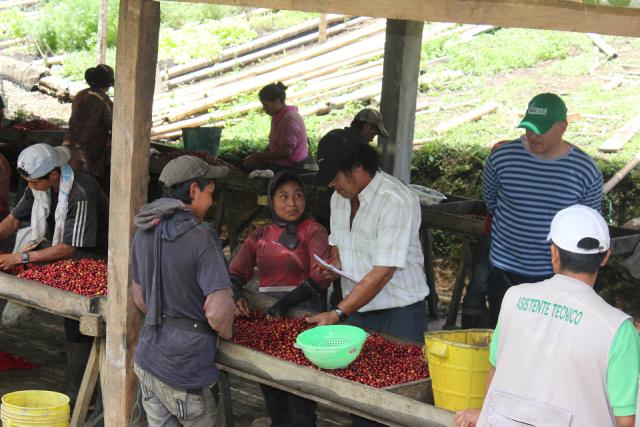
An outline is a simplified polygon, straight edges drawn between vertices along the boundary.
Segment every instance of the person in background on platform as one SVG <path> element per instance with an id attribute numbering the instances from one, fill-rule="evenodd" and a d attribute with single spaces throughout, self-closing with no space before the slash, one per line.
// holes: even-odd
<path id="1" fill-rule="evenodd" d="M 584 205 L 573 205 L 558 212 L 552 220 L 548 237 L 554 274 L 550 279 L 537 283 L 523 284 L 511 288 L 506 292 L 490 346 L 490 368 L 486 395 L 482 410 L 473 409 L 457 412 L 456 420 L 457 427 L 488 426 L 604 426 L 633 427 L 635 423 L 640 357 L 640 339 L 630 316 L 606 303 L 593 289 L 599 269 L 606 264 L 610 254 L 610 238 L 607 224 L 597 211 Z"/>
<path id="2" fill-rule="evenodd" d="M 71 150 L 71 156 L 70 165 L 75 169 L 84 171 L 92 175 L 105 191 L 108 192 L 109 184 L 109 173 L 107 159 L 110 148 L 113 108 L 113 104 L 107 93 L 110 87 L 114 85 L 114 70 L 109 66 L 102 63 L 95 67 L 89 68 L 85 71 L 85 79 L 89 87 L 78 92 L 75 96 L 72 103 L 72 112 L 69 122 L 69 129 L 64 144 L 69 146 Z"/>
<path id="3" fill-rule="evenodd" d="M 231 339 L 234 315 L 233 294 L 219 238 L 213 229 L 203 221 L 212 203 L 212 196 L 215 188 L 214 179 L 225 176 L 229 169 L 223 166 L 211 166 L 198 157 L 185 155 L 172 160 L 165 166 L 158 180 L 164 185 L 163 197 L 143 206 L 133 222 L 137 228 L 131 245 L 132 296 L 134 303 L 145 315 L 144 325 L 136 348 L 134 370 L 139 379 L 143 407 L 150 427 L 171 426 L 208 427 L 217 425 L 217 407 L 212 390 L 218 379 L 219 372 L 215 362 L 218 335 L 226 339 Z"/>
<path id="4" fill-rule="evenodd" d="M 326 229 L 306 216 L 306 202 L 303 184 L 299 177 L 292 171 L 281 171 L 270 180 L 267 193 L 272 216 L 272 224 L 262 227 L 255 231 L 247 238 L 230 264 L 229 271 L 234 287 L 238 315 L 249 315 L 249 307 L 247 301 L 241 294 L 240 287 L 253 277 L 255 268 L 259 279 L 259 292 L 279 299 L 267 312 L 269 318 L 282 316 L 288 309 L 295 306 L 319 312 L 323 310 L 321 295 L 330 283 L 323 278 L 315 255 L 327 260 L 330 256 Z M 316 402 L 264 385 L 260 385 L 271 421 L 271 426 L 312 427 L 316 425 Z"/>
<path id="5" fill-rule="evenodd" d="M 0 255 L 0 270 L 8 270 L 19 264 L 31 262 L 50 262 L 73 257 L 78 249 L 106 256 L 108 233 L 108 198 L 91 176 L 81 171 L 72 169 L 69 165 L 69 149 L 65 147 L 55 147 L 45 144 L 35 144 L 23 150 L 18 157 L 17 170 L 21 177 L 27 181 L 28 186 L 22 198 L 11 212 L 0 224 L 0 240 L 5 240 L 15 235 L 14 252 Z M 73 403 L 77 395 L 91 347 L 92 339 L 80 333 L 78 320 L 64 318 L 67 353 L 68 376 L 69 382 L 67 392 Z M 7 303 L 3 313 L 3 321 L 12 316 L 10 312 L 20 310 L 14 303 Z M 23 222 L 30 222 L 30 227 L 20 228 Z"/>
<path id="6" fill-rule="evenodd" d="M 281 81 L 264 86 L 259 92 L 259 98 L 265 113 L 271 116 L 271 127 L 268 144 L 263 152 L 254 152 L 248 155 L 244 160 L 245 165 L 255 167 L 266 164 L 271 164 L 286 167 L 303 168 L 308 169 L 316 164 L 309 150 L 309 142 L 304 121 L 297 108 L 286 104 L 286 87 Z"/>
<path id="7" fill-rule="evenodd" d="M 595 163 L 584 151 L 562 139 L 567 127 L 567 108 L 560 96 L 550 93 L 544 93 L 534 97 L 529 103 L 524 118 L 518 127 L 526 129 L 526 135 L 522 138 L 508 142 L 493 150 L 485 164 L 483 178 L 483 197 L 488 210 L 493 216 L 491 228 L 490 269 L 487 281 L 490 318 L 490 328 L 495 326 L 504 293 L 513 285 L 537 282 L 551 277 L 553 273 L 550 257 L 550 249 L 545 239 L 553 216 L 561 209 L 579 203 L 599 210 L 602 197 L 602 175 Z"/>
<path id="8" fill-rule="evenodd" d="M 353 131 L 355 135 L 361 138 L 362 142 L 371 143 L 377 134 L 388 138 L 389 135 L 384 125 L 381 114 L 378 110 L 371 108 L 366 108 L 359 111 L 355 116 L 347 130 Z"/>

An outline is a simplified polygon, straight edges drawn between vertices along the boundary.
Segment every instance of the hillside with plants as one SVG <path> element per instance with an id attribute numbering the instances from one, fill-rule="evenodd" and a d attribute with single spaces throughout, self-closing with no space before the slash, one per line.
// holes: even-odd
<path id="1" fill-rule="evenodd" d="M 425 22 L 415 131 L 412 181 L 445 192 L 479 199 L 483 162 L 494 142 L 518 137 L 522 132 L 515 128 L 531 96 L 548 91 L 562 95 L 569 109 L 571 121 L 565 138 L 589 153 L 597 162 L 607 180 L 640 151 L 640 132 L 633 132 L 618 152 L 603 152 L 598 148 L 627 124 L 640 121 L 640 39 L 609 36 L 595 37 L 578 33 Z M 363 17 L 327 16 L 327 41 L 318 42 L 319 15 L 287 11 L 251 10 L 243 8 L 162 1 L 158 75 L 160 79 L 154 102 L 152 136 L 165 143 L 180 147 L 181 127 L 208 125 L 223 126 L 220 154 L 234 158 L 265 146 L 271 119 L 261 111 L 256 92 L 265 83 L 281 79 L 288 87 L 289 103 L 300 107 L 313 146 L 330 129 L 347 125 L 358 109 L 379 104 L 385 21 Z M 69 82 L 70 93 L 82 84 L 84 70 L 94 64 L 98 10 L 94 0 L 44 0 L 27 7 L 3 9 L 0 1 L 0 35 L 0 54 L 35 60 L 62 55 L 61 61 L 50 67 L 51 75 Z M 621 225 L 640 214 L 640 169 L 634 170 L 606 197 L 602 210 L 612 224 Z M 632 280 L 623 269 L 613 268 L 605 271 L 607 297 L 626 309 L 640 315 L 640 297 Z M 107 63 L 114 65 L 117 24 L 117 0 L 109 0 Z M 457 253 L 450 236 L 439 235 L 435 245 L 440 255 L 455 258 Z M 461 117 L 476 112 L 475 120 L 458 123 Z M 24 43 L 5 47 L 7 40 L 20 40 Z M 36 105 L 27 114 L 39 115 Z"/>

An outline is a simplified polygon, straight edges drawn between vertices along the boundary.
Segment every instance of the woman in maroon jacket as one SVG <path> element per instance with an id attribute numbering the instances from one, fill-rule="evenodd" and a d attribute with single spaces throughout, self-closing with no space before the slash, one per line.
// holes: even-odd
<path id="1" fill-rule="evenodd" d="M 230 264 L 229 270 L 236 297 L 236 315 L 249 315 L 249 307 L 246 300 L 241 297 L 240 287 L 254 276 L 254 268 L 259 280 L 259 291 L 279 299 L 268 311 L 268 318 L 283 316 L 287 309 L 295 305 L 301 305 L 312 310 L 321 311 L 320 292 L 331 284 L 320 276 L 320 270 L 314 255 L 326 260 L 330 257 L 327 232 L 321 225 L 310 219 L 304 219 L 306 202 L 303 185 L 299 177 L 290 171 L 281 171 L 269 182 L 268 189 L 269 206 L 272 212 L 273 223 L 256 230 L 247 238 Z M 261 385 L 267 408 L 273 426 L 289 426 L 304 427 L 316 425 L 315 407 L 317 403 L 271 387 Z"/>

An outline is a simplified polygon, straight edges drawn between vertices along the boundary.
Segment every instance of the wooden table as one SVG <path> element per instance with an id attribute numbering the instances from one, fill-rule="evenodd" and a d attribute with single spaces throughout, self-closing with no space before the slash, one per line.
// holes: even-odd
<path id="1" fill-rule="evenodd" d="M 62 317 L 73 319 L 80 321 L 80 332 L 85 335 L 94 337 L 90 355 L 80 387 L 71 420 L 70 427 L 76 427 L 84 425 L 89 406 L 100 373 L 100 356 L 103 351 L 105 343 L 105 325 L 107 297 L 88 297 L 44 285 L 38 282 L 22 279 L 9 274 L 0 272 L 0 297 L 43 311 Z"/>

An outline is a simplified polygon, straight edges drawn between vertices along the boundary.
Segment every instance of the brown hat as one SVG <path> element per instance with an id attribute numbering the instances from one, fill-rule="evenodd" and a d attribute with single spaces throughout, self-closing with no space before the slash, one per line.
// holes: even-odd
<path id="1" fill-rule="evenodd" d="M 389 135 L 384 125 L 380 112 L 374 109 L 370 108 L 365 108 L 358 112 L 353 120 L 369 123 L 375 125 L 382 136 L 388 137 Z"/>

